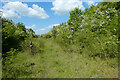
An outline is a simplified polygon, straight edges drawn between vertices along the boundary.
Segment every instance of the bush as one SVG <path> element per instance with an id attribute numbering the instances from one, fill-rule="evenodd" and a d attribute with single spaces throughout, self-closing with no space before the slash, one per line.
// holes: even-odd
<path id="1" fill-rule="evenodd" d="M 2 61 L 3 64 L 8 64 L 12 63 L 13 59 L 16 54 L 18 50 L 13 48 L 11 48 L 10 51 L 6 52 L 6 54 L 2 54 L 2 56 L 4 56 L 3 60 Z"/>

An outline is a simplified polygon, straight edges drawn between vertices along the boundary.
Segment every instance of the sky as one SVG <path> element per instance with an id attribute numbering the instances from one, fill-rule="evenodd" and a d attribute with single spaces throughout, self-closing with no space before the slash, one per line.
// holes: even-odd
<path id="1" fill-rule="evenodd" d="M 87 8 L 88 8 L 92 5 L 98 5 L 96 4 L 100 2 L 96 2 L 92 1 L 87 2 L 83 2 L 79 0 L 55 0 L 51 2 L 22 2 L 18 1 L 6 2 L 2 2 L 2 6 L 0 7 L 0 11 L 2 11 L 3 12 L 2 17 L 10 19 L 15 23 L 16 23 L 20 22 L 24 24 L 27 29 L 32 28 L 35 32 L 35 33 L 39 35 L 42 34 L 49 32 L 53 26 L 55 26 L 68 21 L 69 19 L 69 11 L 74 10 L 74 8 L 78 7 L 80 9 L 84 11 L 86 7 Z"/>

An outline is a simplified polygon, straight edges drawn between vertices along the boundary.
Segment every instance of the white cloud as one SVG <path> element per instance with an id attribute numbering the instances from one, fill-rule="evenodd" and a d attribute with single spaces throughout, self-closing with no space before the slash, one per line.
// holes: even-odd
<path id="1" fill-rule="evenodd" d="M 33 4 L 32 7 L 28 7 L 28 5 L 27 4 L 23 4 L 22 2 L 17 1 L 15 2 L 9 2 L 3 6 L 1 10 L 2 10 L 3 14 L 3 17 L 8 18 L 21 18 L 20 15 L 22 16 L 35 17 L 43 19 L 49 18 L 49 17 L 46 13 L 43 8 L 42 8 L 37 5 Z"/>
<path id="2" fill-rule="evenodd" d="M 52 27 L 53 29 L 53 26 L 61 25 L 59 24 L 52 24 L 54 25 L 50 25 L 46 27 L 35 30 L 36 33 L 39 34 L 46 33 L 50 31 Z"/>
<path id="3" fill-rule="evenodd" d="M 99 4 L 97 3 L 94 5 L 97 6 Z"/>
<path id="4" fill-rule="evenodd" d="M 26 28 L 31 28 L 32 29 L 36 27 L 36 25 L 31 25 L 33 26 L 26 26 Z"/>
<path id="5" fill-rule="evenodd" d="M 54 25 L 49 25 L 48 28 L 53 28 L 53 26 L 57 26 L 61 24 L 52 24 Z"/>
<path id="6" fill-rule="evenodd" d="M 48 29 L 45 27 L 46 28 L 41 28 L 36 30 L 37 33 L 42 32 L 40 31 L 44 32 Z"/>
<path id="7" fill-rule="evenodd" d="M 87 2 L 88 6 L 94 5 L 94 2 L 93 1 L 89 1 Z"/>
<path id="8" fill-rule="evenodd" d="M 50 9 L 56 12 L 55 13 L 55 14 L 60 15 L 68 14 L 70 12 L 68 11 L 74 10 L 74 8 L 78 7 L 80 9 L 84 10 L 85 9 L 82 3 L 82 1 L 78 0 L 68 0 L 70 1 L 66 0 L 56 0 L 51 4 L 53 4 L 53 8 Z"/>
<path id="9" fill-rule="evenodd" d="M 20 18 L 22 17 L 17 14 L 12 10 L 1 10 L 3 11 L 2 16 L 2 17 L 9 18 Z"/>
<path id="10" fill-rule="evenodd" d="M 37 31 L 45 31 L 47 29 L 44 28 L 42 28 Z"/>

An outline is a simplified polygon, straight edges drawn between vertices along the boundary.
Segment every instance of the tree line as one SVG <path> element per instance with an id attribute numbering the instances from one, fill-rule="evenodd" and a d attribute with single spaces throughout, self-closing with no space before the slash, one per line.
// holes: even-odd
<path id="1" fill-rule="evenodd" d="M 22 51 L 22 50 L 27 48 L 29 45 L 30 39 L 35 38 L 33 37 L 37 37 L 37 36 L 33 30 L 31 29 L 26 29 L 24 24 L 19 22 L 16 24 L 11 20 L 5 18 L 1 18 L 2 24 L 2 57 L 4 61 L 7 59 L 8 59 L 16 54 L 17 51 Z"/>
<path id="2" fill-rule="evenodd" d="M 70 12 L 69 20 L 63 24 L 57 26 L 53 26 L 53 27 L 50 32 L 49 32 L 45 34 L 41 35 L 41 37 L 49 38 L 53 38 L 56 41 L 61 45 L 67 47 L 68 47 L 71 45 L 76 45 L 80 53 L 83 53 L 89 55 L 90 57 L 94 57 L 109 58 L 113 58 L 118 56 L 118 42 L 119 44 L 118 37 L 118 31 L 119 33 L 118 26 L 118 20 L 119 16 L 118 14 L 120 9 L 119 8 L 120 3 L 118 2 L 104 2 L 102 3 L 98 3 L 98 5 L 96 6 L 92 5 L 89 9 L 87 8 L 86 7 L 85 11 L 80 10 L 82 9 L 76 8 Z"/>

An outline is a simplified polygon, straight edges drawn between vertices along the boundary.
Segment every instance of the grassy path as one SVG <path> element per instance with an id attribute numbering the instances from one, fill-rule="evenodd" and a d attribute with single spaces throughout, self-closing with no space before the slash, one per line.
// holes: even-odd
<path id="1" fill-rule="evenodd" d="M 7 77 L 11 77 L 28 78 L 87 78 L 94 77 L 110 78 L 114 78 L 118 77 L 118 69 L 117 65 L 113 64 L 115 63 L 117 59 L 113 59 L 105 60 L 105 61 L 98 58 L 95 59 L 89 58 L 85 56 L 80 54 L 73 51 L 74 52 L 69 52 L 65 51 L 57 44 L 52 41 L 48 40 L 45 41 L 45 45 L 44 52 L 42 53 L 38 53 L 34 55 L 29 55 L 29 50 L 24 51 L 26 52 L 20 53 L 18 54 L 14 60 L 14 62 L 9 66 L 8 67 L 9 71 L 5 72 L 5 75 L 3 76 L 7 75 Z"/>

